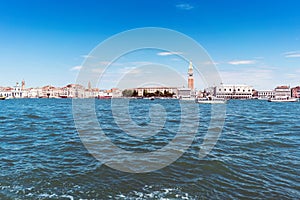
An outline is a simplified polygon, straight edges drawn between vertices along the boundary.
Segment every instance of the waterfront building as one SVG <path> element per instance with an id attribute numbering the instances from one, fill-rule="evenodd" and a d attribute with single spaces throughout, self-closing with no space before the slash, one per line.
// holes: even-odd
<path id="1" fill-rule="evenodd" d="M 76 84 L 68 84 L 68 85 L 62 88 L 62 93 L 60 95 L 61 98 L 85 98 L 85 89 L 82 85 Z"/>
<path id="2" fill-rule="evenodd" d="M 27 94 L 28 95 L 23 97 L 25 98 L 40 98 L 44 95 L 43 94 L 42 88 L 28 88 L 27 90 L 26 88 Z"/>
<path id="3" fill-rule="evenodd" d="M 39 93 L 39 97 L 46 98 L 58 98 L 61 92 L 61 89 L 50 85 L 48 85 L 43 87 L 42 86 L 42 91 L 40 95 Z"/>
<path id="4" fill-rule="evenodd" d="M 109 90 L 102 90 L 98 91 L 98 98 L 103 99 L 117 98 L 121 98 L 122 96 L 122 91 L 120 89 L 116 88 L 113 88 Z"/>
<path id="5" fill-rule="evenodd" d="M 298 87 L 295 87 L 291 89 L 292 91 L 292 97 L 296 98 L 300 98 L 300 86 L 296 86 Z"/>
<path id="6" fill-rule="evenodd" d="M 89 88 L 91 89 L 86 89 L 85 92 L 84 96 L 86 97 L 84 98 L 94 98 L 98 97 L 99 93 L 100 90 L 97 88 Z"/>
<path id="7" fill-rule="evenodd" d="M 177 97 L 178 99 L 187 100 L 191 99 L 191 92 L 192 92 L 190 88 L 179 88 L 178 91 Z"/>
<path id="8" fill-rule="evenodd" d="M 260 90 L 262 91 L 257 91 L 257 98 L 260 99 L 267 99 L 274 98 L 275 96 L 275 91 L 273 90 Z"/>
<path id="9" fill-rule="evenodd" d="M 95 98 L 99 96 L 100 92 L 101 91 L 97 88 L 92 88 L 90 83 L 89 82 L 88 87 L 86 90 L 83 86 L 76 84 L 68 84 L 67 86 L 63 87 L 56 87 L 51 85 L 47 85 L 42 87 L 34 88 L 25 88 L 25 81 L 23 80 L 21 85 L 20 86 L 17 82 L 16 84 L 13 88 L 11 87 L 0 87 L 0 97 L 3 96 L 10 98 Z M 110 90 L 112 91 L 104 91 L 107 93 L 112 96 L 116 98 L 122 96 L 122 92 L 118 89 L 114 88 Z"/>
<path id="10" fill-rule="evenodd" d="M 3 97 L 12 98 L 12 94 L 13 88 L 9 87 L 1 87 L 0 90 L 0 97 Z"/>
<path id="11" fill-rule="evenodd" d="M 289 86 L 277 86 L 275 89 L 275 98 L 280 98 L 291 97 L 291 90 Z"/>
<path id="12" fill-rule="evenodd" d="M 122 97 L 122 91 L 120 89 L 116 88 L 112 88 L 111 90 L 112 96 L 112 98 L 118 98 Z"/>
<path id="13" fill-rule="evenodd" d="M 18 82 L 16 82 L 16 84 L 13 89 L 12 93 L 12 97 L 15 98 L 22 98 L 23 96 L 22 97 L 23 92 L 22 94 L 22 89 Z"/>
<path id="14" fill-rule="evenodd" d="M 137 91 L 138 96 L 144 96 L 146 94 L 153 94 L 157 93 L 159 94 L 163 94 L 167 93 L 177 95 L 178 91 L 177 87 L 165 87 L 161 86 L 163 87 L 148 87 L 134 88 L 131 90 L 135 91 L 133 90 Z"/>
<path id="15" fill-rule="evenodd" d="M 206 90 L 211 92 L 209 93 L 218 98 L 231 99 L 251 99 L 253 95 L 253 87 L 248 85 L 227 85 L 221 84 L 220 86 L 216 86 L 211 88 L 209 88 Z"/>
<path id="16" fill-rule="evenodd" d="M 101 91 L 97 88 L 92 88 L 91 82 L 89 80 L 88 84 L 88 88 L 86 89 L 85 90 L 84 98 L 95 98 L 99 96 L 99 91 Z"/>

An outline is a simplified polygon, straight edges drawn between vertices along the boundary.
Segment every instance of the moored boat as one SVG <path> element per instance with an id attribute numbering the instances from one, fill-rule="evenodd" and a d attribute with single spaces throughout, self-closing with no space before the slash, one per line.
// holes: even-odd
<path id="1" fill-rule="evenodd" d="M 256 99 L 261 100 L 269 101 L 268 100 L 270 99 L 267 97 L 260 97 Z"/>
<path id="2" fill-rule="evenodd" d="M 68 95 L 61 95 L 58 97 L 63 98 L 68 98 Z"/>
<path id="3" fill-rule="evenodd" d="M 291 97 L 274 97 L 276 98 L 271 98 L 267 101 L 272 102 L 298 102 L 299 100 L 299 99 Z"/>
<path id="4" fill-rule="evenodd" d="M 5 96 L 1 96 L 0 99 L 1 100 L 5 100 L 7 98 Z"/>
<path id="5" fill-rule="evenodd" d="M 196 99 L 196 103 L 203 104 L 223 104 L 227 103 L 227 100 L 223 98 L 219 98 L 211 96 L 207 96 L 209 97 L 200 98 Z"/>

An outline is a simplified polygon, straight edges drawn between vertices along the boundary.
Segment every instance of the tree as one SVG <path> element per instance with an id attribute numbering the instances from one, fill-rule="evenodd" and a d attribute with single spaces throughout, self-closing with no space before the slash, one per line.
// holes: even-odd
<path id="1" fill-rule="evenodd" d="M 131 90 L 124 89 L 126 90 L 122 91 L 122 95 L 125 97 L 131 97 L 133 95 L 133 91 Z"/>
<path id="2" fill-rule="evenodd" d="M 160 95 L 160 91 L 156 90 L 154 94 L 156 95 L 154 96 L 159 96 Z"/>
<path id="3" fill-rule="evenodd" d="M 143 92 L 143 97 L 147 97 L 148 92 L 144 89 Z"/>
<path id="4" fill-rule="evenodd" d="M 138 95 L 138 93 L 135 89 L 132 94 L 133 97 L 137 97 Z"/>
<path id="5" fill-rule="evenodd" d="M 171 97 L 175 94 L 173 92 L 172 94 L 168 91 L 164 90 L 164 97 Z"/>

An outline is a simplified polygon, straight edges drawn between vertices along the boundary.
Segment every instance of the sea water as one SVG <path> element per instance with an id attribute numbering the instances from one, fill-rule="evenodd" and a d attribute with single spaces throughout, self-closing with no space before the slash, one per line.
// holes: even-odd
<path id="1" fill-rule="evenodd" d="M 196 133 L 193 142 L 180 158 L 164 168 L 146 173 L 127 173 L 109 167 L 91 155 L 82 142 L 76 129 L 73 118 L 72 105 L 72 99 L 11 99 L 0 102 L 0 199 L 258 199 L 300 199 L 300 103 L 274 103 L 256 100 L 232 100 L 227 102 L 225 121 L 220 137 L 211 152 L 205 158 L 199 158 L 199 151 L 211 119 L 211 105 L 196 104 L 199 108 L 199 126 L 195 127 Z M 95 100 L 95 110 L 101 128 L 114 144 L 125 150 L 135 152 L 149 152 L 165 147 L 176 135 L 176 131 L 181 122 L 180 104 L 178 100 L 162 100 L 132 99 L 128 106 L 130 117 L 138 126 L 146 126 L 151 121 L 149 107 L 159 104 L 166 117 L 162 128 L 157 135 L 140 140 L 136 140 L 121 129 L 115 121 L 111 108 L 111 100 Z M 156 116 L 160 116 L 159 109 L 156 109 Z"/>

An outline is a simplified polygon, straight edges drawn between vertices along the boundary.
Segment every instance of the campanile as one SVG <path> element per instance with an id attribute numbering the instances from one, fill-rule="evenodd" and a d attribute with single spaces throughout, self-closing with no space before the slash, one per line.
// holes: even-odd
<path id="1" fill-rule="evenodd" d="M 194 90 L 194 83 L 193 70 L 193 66 L 191 60 L 189 64 L 188 75 L 188 87 L 189 89 Z"/>

